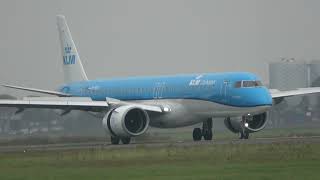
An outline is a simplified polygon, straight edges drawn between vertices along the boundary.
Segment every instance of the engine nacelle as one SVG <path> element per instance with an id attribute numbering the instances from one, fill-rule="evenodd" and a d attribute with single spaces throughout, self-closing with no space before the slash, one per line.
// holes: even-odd
<path id="1" fill-rule="evenodd" d="M 231 131 L 235 133 L 238 133 L 243 130 L 241 129 L 244 128 L 247 132 L 251 133 L 259 131 L 263 129 L 264 129 L 265 126 L 267 121 L 267 113 L 261 113 L 261 114 L 250 116 L 245 116 L 245 123 L 243 123 L 243 117 L 230 118 L 226 118 L 224 121 L 225 124 L 227 128 Z"/>
<path id="2" fill-rule="evenodd" d="M 111 110 L 104 116 L 103 121 L 103 125 L 105 129 L 109 131 L 109 133 L 113 136 L 124 137 L 128 137 L 137 136 L 143 134 L 147 129 L 149 125 L 150 120 L 148 115 L 146 111 L 133 105 L 125 105 L 127 106 L 122 106 L 115 109 Z"/>

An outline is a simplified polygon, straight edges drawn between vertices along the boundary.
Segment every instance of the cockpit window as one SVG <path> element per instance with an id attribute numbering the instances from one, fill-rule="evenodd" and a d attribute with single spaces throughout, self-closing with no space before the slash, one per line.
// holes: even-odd
<path id="1" fill-rule="evenodd" d="M 262 82 L 260 81 L 255 81 L 256 85 L 255 83 L 255 86 L 263 86 Z"/>
<path id="2" fill-rule="evenodd" d="M 235 84 L 235 88 L 241 88 L 242 82 L 241 81 L 237 81 Z"/>
<path id="3" fill-rule="evenodd" d="M 261 81 L 246 80 L 244 81 L 239 81 L 235 82 L 235 88 L 246 87 L 256 87 L 263 86 L 261 82 Z"/>
<path id="4" fill-rule="evenodd" d="M 243 81 L 243 87 L 254 87 L 256 85 L 255 81 Z"/>

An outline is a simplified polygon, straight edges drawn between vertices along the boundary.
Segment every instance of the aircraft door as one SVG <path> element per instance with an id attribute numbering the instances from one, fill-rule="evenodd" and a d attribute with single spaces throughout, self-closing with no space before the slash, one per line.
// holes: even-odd
<path id="1" fill-rule="evenodd" d="M 224 103 L 228 103 L 229 101 L 229 96 L 230 84 L 231 84 L 229 80 L 224 80 L 221 88 L 221 94 L 222 100 Z"/>

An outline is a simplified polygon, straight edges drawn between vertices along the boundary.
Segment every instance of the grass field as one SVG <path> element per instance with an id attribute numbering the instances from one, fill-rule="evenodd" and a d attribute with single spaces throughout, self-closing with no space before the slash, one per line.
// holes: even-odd
<path id="1" fill-rule="evenodd" d="M 16 136 L 0 137 L 0 146 L 15 145 L 49 144 L 66 143 L 73 143 L 105 141 L 108 142 L 109 138 L 102 136 L 73 136 L 53 135 L 43 134 L 45 135 L 29 136 L 24 135 L 20 136 Z M 192 128 L 178 128 L 176 129 L 154 129 L 149 131 L 145 135 L 134 138 L 133 140 L 138 142 L 155 141 L 169 142 L 184 141 L 192 141 Z M 308 136 L 320 136 L 320 127 L 318 126 L 306 128 L 306 127 L 287 128 L 283 128 L 265 129 L 256 133 L 251 134 L 251 138 L 268 137 L 285 137 Z M 214 140 L 220 140 L 237 139 L 238 135 L 233 133 L 228 130 L 220 131 L 214 131 Z"/>
<path id="2" fill-rule="evenodd" d="M 138 179 L 136 180 L 150 179 L 154 180 L 161 179 L 211 179 L 259 179 L 270 180 L 279 179 L 283 180 L 302 179 L 308 179 L 312 180 L 319 179 L 320 175 L 320 144 L 314 144 L 297 143 L 293 144 L 267 144 L 263 145 L 245 144 L 215 145 L 187 147 L 174 147 L 172 144 L 165 147 L 158 148 L 139 146 L 135 148 L 123 148 L 107 150 L 101 149 L 79 150 L 66 151 L 6 153 L 0 155 L 0 180 L 42 180 L 46 179 L 51 180 L 85 180 Z"/>
<path id="3" fill-rule="evenodd" d="M 320 136 L 320 126 L 315 126 L 317 127 L 312 127 L 306 128 L 306 127 L 284 128 L 275 128 L 265 129 L 261 131 L 254 133 L 250 134 L 250 137 L 254 138 L 258 138 L 281 137 L 285 137 L 316 136 Z M 145 137 L 141 140 L 145 140 L 147 138 L 153 140 L 160 139 L 170 141 L 188 141 L 192 140 L 192 129 L 190 128 L 182 128 L 180 129 L 161 129 L 161 131 L 158 131 L 151 133 L 149 137 Z M 214 131 L 213 138 L 215 140 L 226 140 L 237 139 L 239 135 L 232 133 L 232 132 L 228 130 L 223 130 L 225 131 Z"/>

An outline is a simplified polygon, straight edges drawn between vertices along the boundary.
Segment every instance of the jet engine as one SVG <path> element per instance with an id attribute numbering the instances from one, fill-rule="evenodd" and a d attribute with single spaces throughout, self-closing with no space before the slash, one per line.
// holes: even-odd
<path id="1" fill-rule="evenodd" d="M 128 137 L 137 136 L 143 134 L 147 129 L 148 128 L 150 119 L 146 111 L 138 107 L 136 107 L 132 105 L 126 105 L 114 109 L 109 111 L 104 117 L 103 120 L 103 126 L 112 136 L 117 137 L 115 136 L 122 137 Z"/>
<path id="2" fill-rule="evenodd" d="M 239 117 L 231 118 L 226 118 L 224 121 L 226 127 L 231 131 L 235 133 L 238 133 L 242 131 L 244 127 L 244 130 L 250 133 L 256 132 L 261 130 L 264 129 L 265 126 L 267 121 L 267 113 L 262 113 L 256 115 Z"/>

